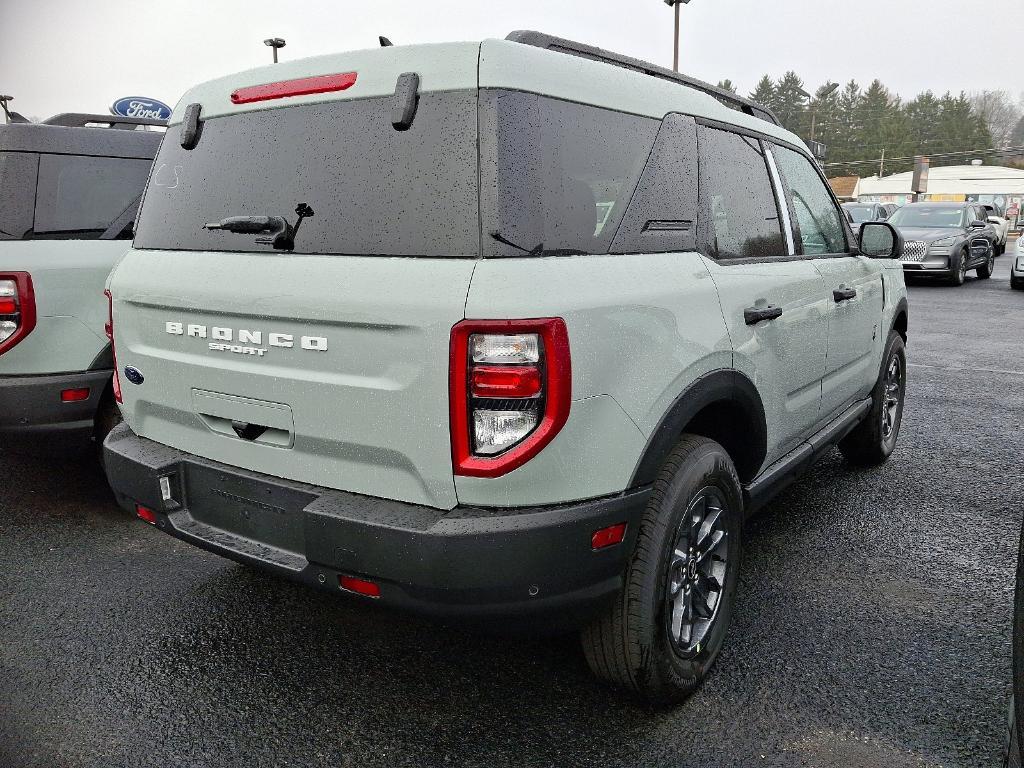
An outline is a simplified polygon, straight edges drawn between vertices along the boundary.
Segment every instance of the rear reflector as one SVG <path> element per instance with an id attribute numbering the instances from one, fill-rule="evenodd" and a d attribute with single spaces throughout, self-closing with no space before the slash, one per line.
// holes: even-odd
<path id="1" fill-rule="evenodd" d="M 356 83 L 357 73 L 349 72 L 316 76 L 240 88 L 231 93 L 230 98 L 233 104 L 241 104 L 287 97 L 340 91 L 347 89 Z"/>
<path id="2" fill-rule="evenodd" d="M 350 576 L 339 575 L 338 579 L 340 587 L 344 590 L 374 598 L 380 598 L 380 589 L 378 585 L 370 581 Z"/>
<path id="3" fill-rule="evenodd" d="M 542 389 L 542 380 L 540 370 L 534 366 L 522 367 L 488 366 L 479 365 L 471 368 L 471 386 L 473 396 L 484 398 L 530 398 L 538 396 Z"/>
<path id="4" fill-rule="evenodd" d="M 595 531 L 592 536 L 592 549 L 597 550 L 623 542 L 627 524 L 623 522 Z"/>
<path id="5" fill-rule="evenodd" d="M 86 388 L 76 388 L 63 390 L 61 393 L 61 401 L 66 403 L 73 402 L 79 402 L 87 400 L 90 394 L 90 390 L 87 386 Z"/>
<path id="6" fill-rule="evenodd" d="M 157 516 L 154 511 L 141 505 L 136 505 L 136 513 L 139 518 L 150 524 L 156 525 L 157 520 Z"/>

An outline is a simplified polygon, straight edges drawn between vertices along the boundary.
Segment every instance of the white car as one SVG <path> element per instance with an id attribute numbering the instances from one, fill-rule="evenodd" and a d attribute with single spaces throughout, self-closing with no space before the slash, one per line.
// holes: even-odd
<path id="1" fill-rule="evenodd" d="M 1014 262 L 1011 266 L 1010 281 L 1011 288 L 1019 290 L 1024 290 L 1024 235 L 1017 238 L 1014 256 Z"/>
<path id="2" fill-rule="evenodd" d="M 1009 228 L 1009 222 L 1000 212 L 998 208 L 991 204 L 982 204 L 988 212 L 987 221 L 994 226 L 998 234 L 997 249 L 996 255 L 1000 255 L 1005 252 Z"/>

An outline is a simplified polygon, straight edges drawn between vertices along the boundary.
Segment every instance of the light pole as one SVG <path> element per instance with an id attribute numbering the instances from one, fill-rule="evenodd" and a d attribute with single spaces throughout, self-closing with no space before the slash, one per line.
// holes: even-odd
<path id="1" fill-rule="evenodd" d="M 815 139 L 816 108 L 811 108 L 810 140 L 812 143 Z M 832 94 L 838 87 L 839 83 L 833 83 L 827 89 L 823 90 L 818 98 L 820 100 Z M 808 99 L 808 105 L 810 105 L 814 97 L 804 89 L 798 89 L 798 92 Z"/>
<path id="2" fill-rule="evenodd" d="M 275 37 L 276 38 L 264 39 L 264 44 L 272 48 L 273 54 L 273 63 L 278 63 L 278 50 L 286 46 L 286 42 L 283 38 Z"/>
<path id="3" fill-rule="evenodd" d="M 674 7 L 674 40 L 673 63 L 673 70 L 679 72 L 679 49 L 680 27 L 680 5 L 684 4 L 688 4 L 691 0 L 664 0 L 665 3 L 671 7 Z"/>

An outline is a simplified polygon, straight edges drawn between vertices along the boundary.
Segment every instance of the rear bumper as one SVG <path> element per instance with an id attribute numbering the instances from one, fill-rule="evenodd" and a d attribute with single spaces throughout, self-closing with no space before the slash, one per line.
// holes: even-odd
<path id="1" fill-rule="evenodd" d="M 338 585 L 342 574 L 371 580 L 380 586 L 380 598 L 357 598 L 443 619 L 500 620 L 503 627 L 510 618 L 556 630 L 583 625 L 620 589 L 626 561 L 636 539 L 639 520 L 651 491 L 647 488 L 609 497 L 553 507 L 502 509 L 458 507 L 448 511 L 306 485 L 221 464 L 138 437 L 124 423 L 111 432 L 104 445 L 106 473 L 120 504 L 134 515 L 136 503 L 155 511 L 159 529 L 211 552 L 295 579 L 315 588 L 346 594 Z M 626 521 L 626 538 L 622 543 L 594 552 L 590 544 L 593 531 Z M 163 502 L 159 478 L 168 477 L 174 501 Z"/>
<path id="2" fill-rule="evenodd" d="M 110 369 L 77 373 L 49 375 L 0 376 L 0 449 L 35 452 L 76 451 L 88 446 L 94 435 L 94 420 L 100 400 L 112 375 Z M 64 390 L 89 388 L 89 397 L 85 400 L 74 402 L 62 402 L 61 394 Z"/>

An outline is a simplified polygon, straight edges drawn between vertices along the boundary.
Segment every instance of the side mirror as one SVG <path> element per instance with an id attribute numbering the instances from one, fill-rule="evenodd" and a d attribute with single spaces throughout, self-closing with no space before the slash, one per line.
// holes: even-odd
<path id="1" fill-rule="evenodd" d="M 899 259 L 903 256 L 904 242 L 903 237 L 894 226 L 886 222 L 867 222 L 862 225 L 860 231 L 860 250 L 862 254 L 871 258 L 888 259 Z"/>
<path id="2" fill-rule="evenodd" d="M 970 227 L 972 229 L 985 228 L 988 224 L 985 222 L 980 220 L 976 220 L 971 222 Z"/>

